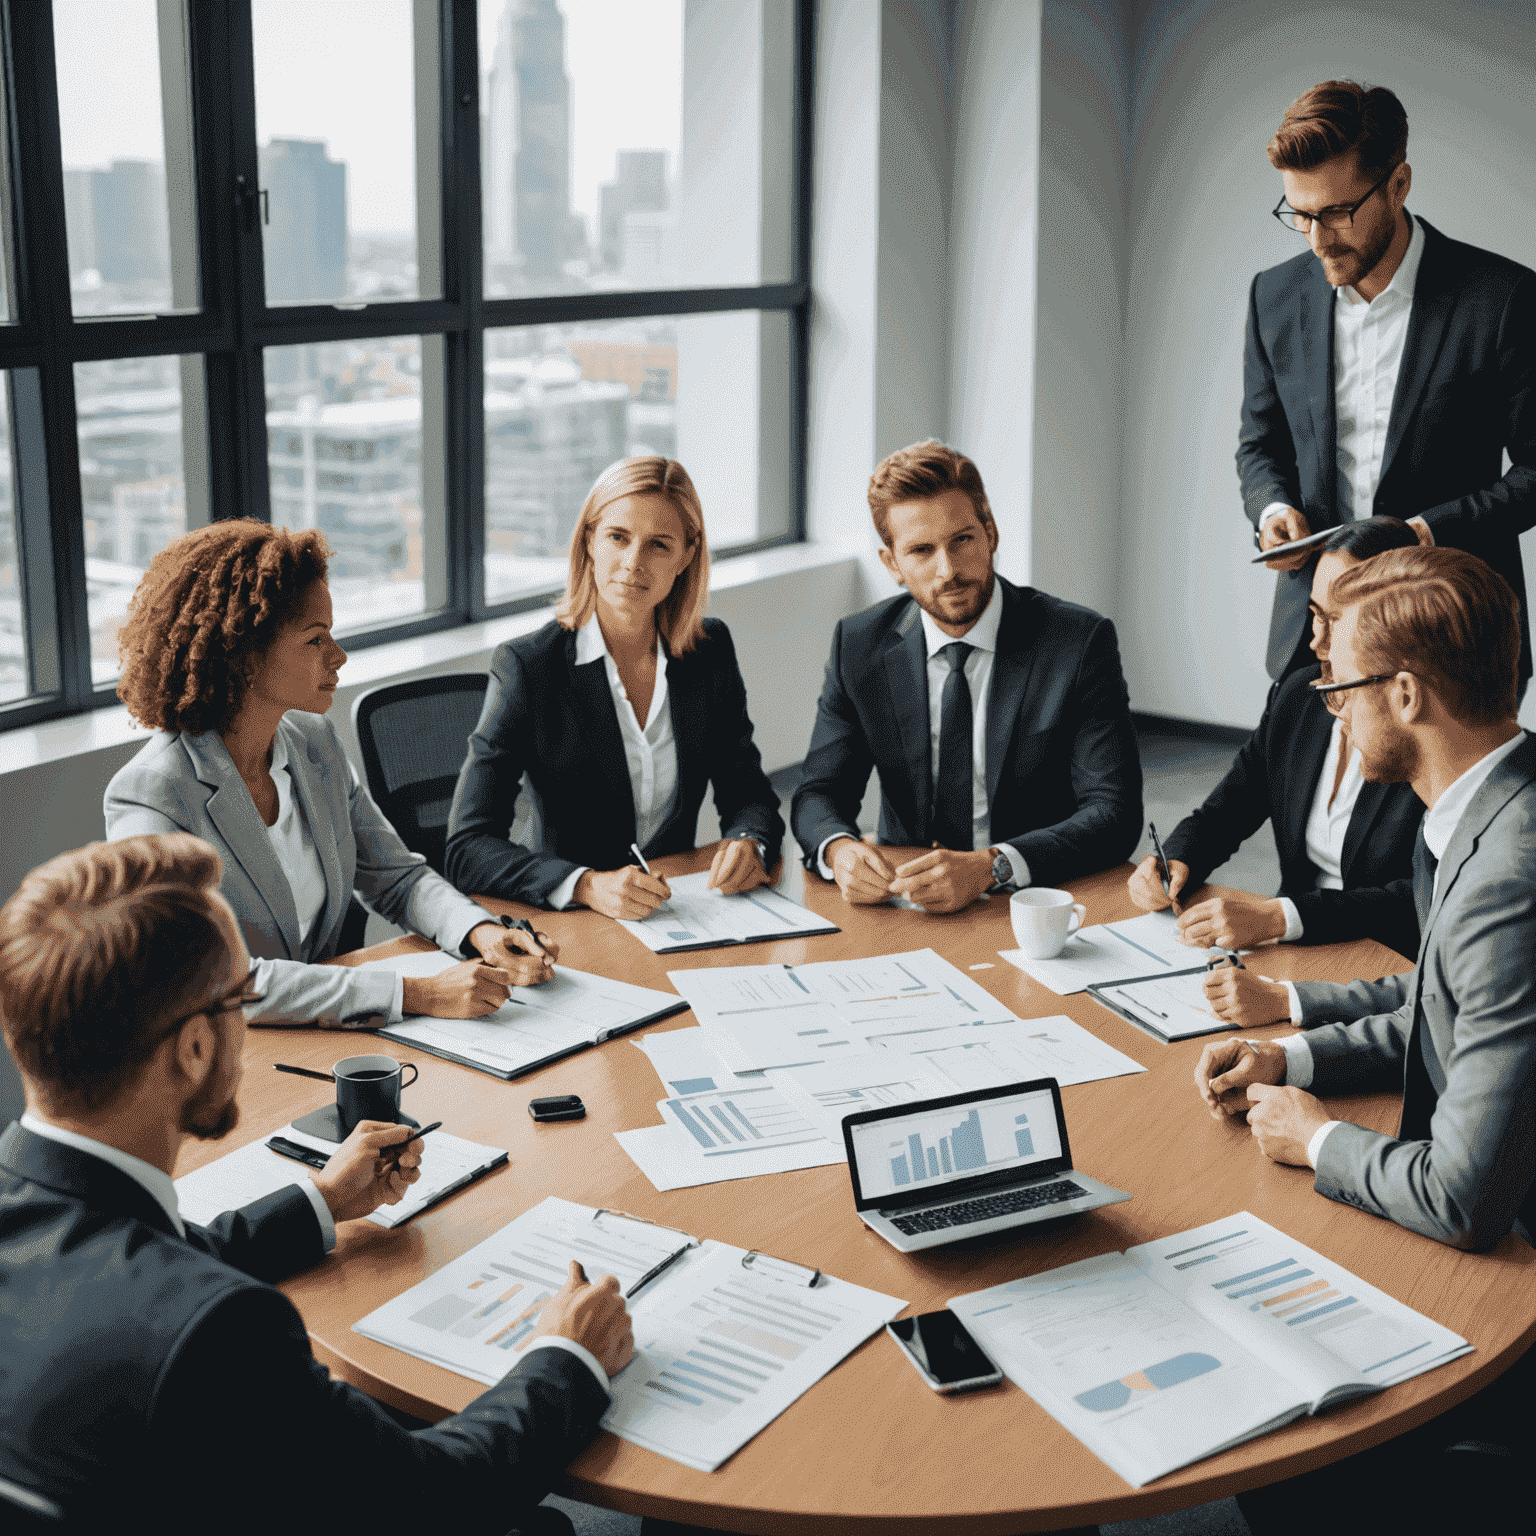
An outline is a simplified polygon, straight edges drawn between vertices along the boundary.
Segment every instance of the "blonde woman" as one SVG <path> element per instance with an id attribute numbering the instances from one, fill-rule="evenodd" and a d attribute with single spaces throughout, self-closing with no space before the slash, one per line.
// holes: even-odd
<path id="1" fill-rule="evenodd" d="M 458 782 L 449 823 L 446 872 L 459 889 L 552 907 L 585 906 L 615 918 L 643 919 L 670 894 L 664 879 L 646 873 L 632 857 L 631 843 L 649 857 L 693 848 L 706 784 L 711 786 L 726 839 L 712 861 L 711 884 L 729 894 L 766 884 L 784 830 L 776 795 L 762 770 L 731 638 L 723 622 L 705 618 L 709 562 L 700 500 L 683 465 L 657 456 L 618 461 L 601 475 L 587 497 L 572 537 L 568 585 L 553 622 L 532 635 L 501 645 L 494 654 L 485 705 Z M 540 808 L 543 832 L 537 851 L 509 840 L 515 804 L 525 774 Z"/>

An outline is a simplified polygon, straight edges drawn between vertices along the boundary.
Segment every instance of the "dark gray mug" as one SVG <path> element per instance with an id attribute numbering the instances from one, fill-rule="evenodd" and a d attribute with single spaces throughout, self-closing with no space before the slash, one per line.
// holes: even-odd
<path id="1" fill-rule="evenodd" d="M 399 1123 L 402 1089 L 415 1081 L 419 1073 L 415 1063 L 403 1065 L 387 1055 L 366 1055 L 344 1059 L 333 1066 L 337 1107 L 343 1134 L 349 1136 L 361 1120 L 371 1120 Z M 413 1072 L 410 1080 L 402 1077 L 407 1066 Z"/>

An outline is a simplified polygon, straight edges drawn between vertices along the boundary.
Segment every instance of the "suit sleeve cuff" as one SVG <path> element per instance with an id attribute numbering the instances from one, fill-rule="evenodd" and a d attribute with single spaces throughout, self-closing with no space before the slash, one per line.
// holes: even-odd
<path id="1" fill-rule="evenodd" d="M 591 1352 L 575 1341 L 562 1336 L 540 1335 L 531 1341 L 524 1354 L 531 1354 L 536 1348 L 553 1347 L 565 1350 L 583 1362 L 592 1373 L 605 1393 L 610 1393 L 609 1380 L 606 1372 Z"/>
<path id="2" fill-rule="evenodd" d="M 997 845 L 1009 863 L 1012 872 L 1011 883 L 1017 888 L 1021 889 L 1032 885 L 1032 878 L 1028 862 L 1024 855 L 1012 844 L 1004 843 Z"/>
<path id="3" fill-rule="evenodd" d="M 1286 922 L 1286 930 L 1280 942 L 1296 942 L 1302 938 L 1304 931 L 1304 924 L 1294 901 L 1287 897 L 1278 897 Z"/>
<path id="4" fill-rule="evenodd" d="M 295 1181 L 308 1198 L 314 1210 L 321 1233 L 324 1253 L 328 1254 L 334 1249 L 337 1239 L 337 1233 L 333 1216 L 324 1198 L 312 1181 L 307 1177 L 302 1177 Z"/>
<path id="5" fill-rule="evenodd" d="M 1260 515 L 1258 525 L 1258 532 L 1262 536 L 1264 530 L 1270 520 L 1281 513 L 1289 509 L 1288 503 L 1274 502 L 1264 508 Z"/>
<path id="6" fill-rule="evenodd" d="M 1309 1141 L 1307 1148 L 1307 1157 L 1315 1171 L 1323 1145 L 1329 1135 L 1341 1122 L 1337 1120 L 1330 1120 L 1318 1128 Z"/>
<path id="7" fill-rule="evenodd" d="M 1278 1042 L 1286 1053 L 1286 1073 L 1284 1085 L 1308 1089 L 1313 1079 L 1314 1063 L 1309 1041 L 1303 1034 L 1284 1038 Z"/>
<path id="8" fill-rule="evenodd" d="M 581 876 L 589 870 L 591 866 L 580 866 L 575 869 L 548 894 L 546 900 L 550 908 L 557 911 L 567 910 L 573 900 L 576 886 Z"/>

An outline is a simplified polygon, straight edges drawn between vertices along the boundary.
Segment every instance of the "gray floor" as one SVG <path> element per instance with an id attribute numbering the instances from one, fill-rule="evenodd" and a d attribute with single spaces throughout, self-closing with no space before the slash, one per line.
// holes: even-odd
<path id="1" fill-rule="evenodd" d="M 1141 737 L 1145 814 L 1164 835 L 1215 786 L 1229 764 L 1236 748 L 1170 736 L 1148 735 Z M 1101 1531 L 1111 1536 L 1248 1536 L 1248 1527 L 1231 1499 L 1168 1515 L 1104 1526 Z M 1211 878 L 1222 883 L 1271 895 L 1279 886 L 1279 865 L 1272 837 L 1267 827 L 1246 842 Z M 569 1514 L 581 1536 L 638 1536 L 640 1519 L 553 1497 L 549 1501 Z M 790 768 L 772 777 L 783 798 L 783 814 L 788 822 L 789 801 L 799 770 Z M 872 791 L 859 822 L 867 831 L 874 828 L 877 802 Z M 1152 849 L 1146 833 L 1134 856 L 1137 861 Z M 706 840 L 702 824 L 699 840 Z"/>

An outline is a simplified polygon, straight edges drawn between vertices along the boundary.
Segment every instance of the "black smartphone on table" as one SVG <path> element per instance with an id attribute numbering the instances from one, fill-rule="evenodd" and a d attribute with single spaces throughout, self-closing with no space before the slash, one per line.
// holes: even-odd
<path id="1" fill-rule="evenodd" d="M 948 1393 L 995 1385 L 1002 1380 L 1002 1372 L 981 1349 L 957 1317 L 946 1309 L 886 1323 L 886 1330 L 929 1386 L 937 1392 Z"/>

